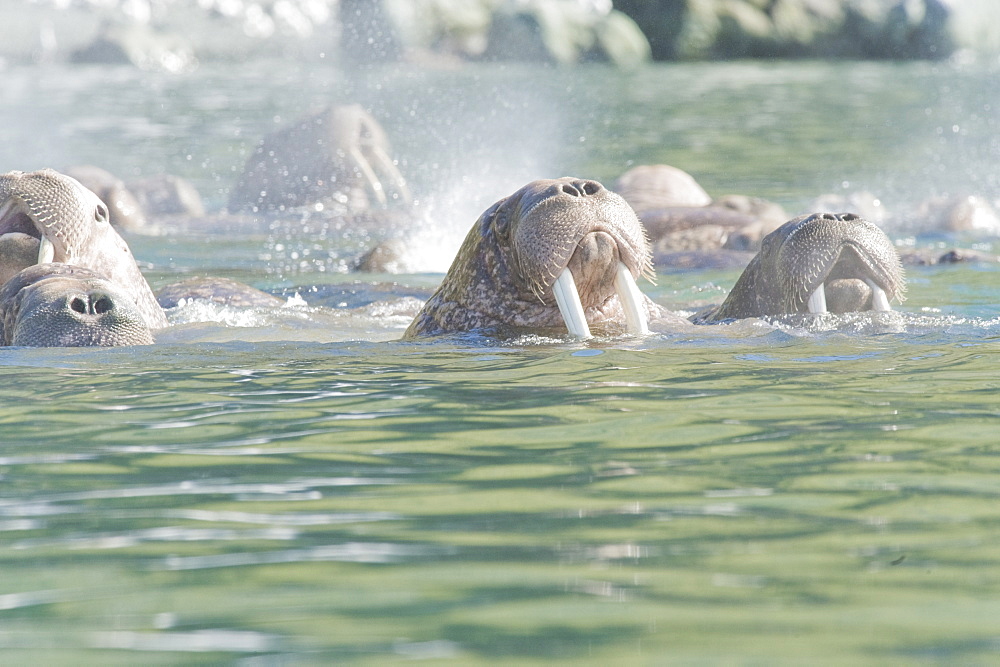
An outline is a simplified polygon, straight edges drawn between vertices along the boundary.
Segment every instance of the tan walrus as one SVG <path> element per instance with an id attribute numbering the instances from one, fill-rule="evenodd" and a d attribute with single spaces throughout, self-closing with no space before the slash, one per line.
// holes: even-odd
<path id="1" fill-rule="evenodd" d="M 357 104 L 330 107 L 264 137 L 248 159 L 244 170 L 231 192 L 228 204 L 229 212 L 263 212 L 275 214 L 299 207 L 341 201 L 352 212 L 364 212 L 376 205 L 383 208 L 393 203 L 410 203 L 411 196 L 405 180 L 391 157 L 391 147 L 386 133 L 375 119 Z"/>
<path id="2" fill-rule="evenodd" d="M 841 313 L 870 310 L 887 311 L 891 309 L 890 300 L 903 298 L 905 279 L 899 256 L 892 242 L 879 227 L 855 214 L 816 213 L 792 219 L 764 238 L 760 250 L 745 269 L 723 304 L 711 308 L 693 317 L 698 322 L 711 322 L 729 319 L 803 313 Z"/>
<path id="3" fill-rule="evenodd" d="M 14 171 L 0 175 L 0 279 L 5 281 L 23 269 L 36 264 L 60 263 L 86 268 L 101 276 L 134 301 L 148 328 L 157 329 L 167 325 L 166 318 L 141 272 L 127 244 L 111 225 L 108 207 L 92 192 L 70 177 L 50 169 L 27 173 Z"/>
<path id="4" fill-rule="evenodd" d="M 649 300 L 636 286 L 636 278 L 653 276 L 649 246 L 643 227 L 624 199 L 592 180 L 564 178 L 534 181 L 489 207 L 472 227 L 445 278 L 406 331 L 406 337 L 477 330 L 499 333 L 543 329 L 568 329 L 573 336 L 588 337 L 592 326 L 644 334 L 651 319 L 664 320 L 675 326 L 687 322 Z"/>

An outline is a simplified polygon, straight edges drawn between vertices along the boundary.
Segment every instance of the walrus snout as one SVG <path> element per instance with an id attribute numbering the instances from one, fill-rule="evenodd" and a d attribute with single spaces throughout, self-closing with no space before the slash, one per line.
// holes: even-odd
<path id="1" fill-rule="evenodd" d="M 824 212 L 801 217 L 788 223 L 788 233 L 782 234 L 780 229 L 775 231 L 777 272 L 784 282 L 790 312 L 839 313 L 866 310 L 889 311 L 889 300 L 901 297 L 905 286 L 901 264 L 892 242 L 877 226 L 854 213 L 832 213 Z M 828 301 L 828 290 L 832 298 Z"/>
<path id="2" fill-rule="evenodd" d="M 141 314 L 126 296 L 104 289 L 90 289 L 74 290 L 52 303 L 50 285 L 38 284 L 28 288 L 10 341 L 11 345 L 75 347 L 82 346 L 107 346 L 152 344 L 153 340 Z M 57 289 L 66 290 L 66 285 L 59 285 Z"/>
<path id="3" fill-rule="evenodd" d="M 77 279 L 59 276 L 40 281 L 25 288 L 12 341 L 12 345 L 53 346 L 109 346 L 153 343 L 152 337 L 134 302 L 101 279 Z"/>
<path id="4" fill-rule="evenodd" d="M 605 189 L 603 185 L 597 181 L 581 179 L 577 179 L 569 182 L 562 183 L 559 189 L 564 193 L 573 196 L 588 196 L 597 194 Z"/>
<path id="5" fill-rule="evenodd" d="M 30 266 L 10 279 L 0 290 L 0 345 L 46 347 L 107 346 L 152 344 L 153 338 L 144 316 L 130 295 L 103 277 L 83 267 L 56 263 Z"/>

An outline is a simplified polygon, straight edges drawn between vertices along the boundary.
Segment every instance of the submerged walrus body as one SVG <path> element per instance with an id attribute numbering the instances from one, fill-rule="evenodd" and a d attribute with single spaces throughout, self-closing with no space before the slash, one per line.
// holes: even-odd
<path id="1" fill-rule="evenodd" d="M 652 274 L 649 244 L 641 224 L 625 201 L 595 181 L 571 178 L 534 181 L 488 208 L 471 229 L 443 282 L 408 328 L 406 336 L 478 330 L 504 331 L 560 329 L 585 338 L 593 325 L 639 333 L 646 332 L 649 319 L 684 320 L 667 312 L 640 293 L 634 280 Z"/>
<path id="2" fill-rule="evenodd" d="M 763 239 L 761 249 L 746 268 L 723 304 L 695 316 L 697 322 L 803 313 L 840 313 L 871 310 L 888 312 L 890 299 L 901 299 L 905 288 L 903 268 L 893 242 L 874 224 L 854 214 L 817 213 L 790 220 Z"/>

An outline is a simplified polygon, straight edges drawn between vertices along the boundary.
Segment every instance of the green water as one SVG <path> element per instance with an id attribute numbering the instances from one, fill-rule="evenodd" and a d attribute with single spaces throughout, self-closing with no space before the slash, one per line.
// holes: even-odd
<path id="1" fill-rule="evenodd" d="M 984 266 L 911 268 L 908 298 L 893 315 L 772 324 L 749 321 L 634 339 L 398 342 L 409 318 L 399 300 L 434 287 L 440 273 L 355 278 L 335 269 L 354 246 L 331 231 L 307 239 L 264 232 L 224 239 L 205 233 L 129 238 L 155 285 L 197 269 L 235 276 L 265 288 L 301 292 L 309 307 L 255 314 L 181 314 L 155 347 L 105 350 L 0 349 L 0 645 L 4 662 L 46 664 L 309 664 L 429 661 L 463 663 L 546 662 L 660 664 L 995 662 L 1000 651 L 1000 427 L 999 268 Z M 996 72 L 991 66 L 742 63 L 659 67 L 623 76 L 598 67 L 542 72 L 525 82 L 525 70 L 489 67 L 444 72 L 394 71 L 364 82 L 332 72 L 249 64 L 174 79 L 122 70 L 50 68 L 4 71 L 9 94 L 0 101 L 0 169 L 97 162 L 127 175 L 168 171 L 188 175 L 217 207 L 250 139 L 312 104 L 350 94 L 373 107 L 390 132 L 444 246 L 461 235 L 483 207 L 529 179 L 571 173 L 610 181 L 632 162 L 666 161 L 694 172 L 710 191 L 766 195 L 795 210 L 822 192 L 868 188 L 898 207 L 934 193 L 967 191 L 997 197 Z M 722 299 L 739 272 L 664 272 L 648 293 L 671 308 L 688 309 Z M 293 263 L 277 244 L 314 248 L 327 263 Z M 427 263 L 448 266 L 444 250 Z"/>

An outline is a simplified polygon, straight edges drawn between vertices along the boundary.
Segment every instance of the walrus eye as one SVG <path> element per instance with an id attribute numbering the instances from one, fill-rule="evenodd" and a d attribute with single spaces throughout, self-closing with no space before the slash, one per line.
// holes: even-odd
<path id="1" fill-rule="evenodd" d="M 99 203 L 96 208 L 95 213 L 95 218 L 97 222 L 104 223 L 109 223 L 109 213 L 107 207 L 103 203 Z"/>
<path id="2" fill-rule="evenodd" d="M 499 236 L 506 237 L 509 229 L 509 218 L 504 212 L 498 212 L 493 216 L 492 225 L 495 233 Z"/>

